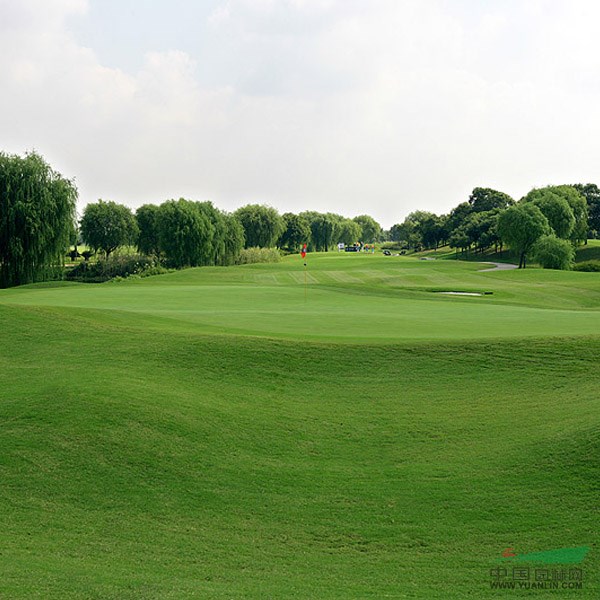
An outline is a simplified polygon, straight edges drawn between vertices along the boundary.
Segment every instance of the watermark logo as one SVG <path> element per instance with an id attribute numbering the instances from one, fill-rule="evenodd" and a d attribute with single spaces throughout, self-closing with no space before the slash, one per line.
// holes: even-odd
<path id="1" fill-rule="evenodd" d="M 518 590 L 580 590 L 584 589 L 585 575 L 584 571 L 579 567 L 569 566 L 582 563 L 591 548 L 587 546 L 572 548 L 563 548 L 546 551 L 523 554 L 517 554 L 513 548 L 506 548 L 501 554 L 500 563 L 513 562 L 515 566 L 496 566 L 489 571 L 491 589 Z M 534 563 L 532 564 L 518 564 L 516 563 Z"/>

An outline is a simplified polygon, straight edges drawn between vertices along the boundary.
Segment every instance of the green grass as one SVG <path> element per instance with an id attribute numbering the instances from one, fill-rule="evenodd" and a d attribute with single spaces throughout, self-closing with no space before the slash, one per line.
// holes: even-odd
<path id="1" fill-rule="evenodd" d="M 418 253 L 416 256 L 426 256 L 437 257 L 440 259 L 448 259 L 453 260 L 457 258 L 462 261 L 488 261 L 518 264 L 519 260 L 518 254 L 513 251 L 506 249 L 501 252 L 495 252 L 493 248 L 487 249 L 482 253 L 471 251 L 467 254 L 454 250 L 446 246 L 435 251 L 429 250 Z M 589 260 L 600 260 L 600 240 L 589 239 L 586 244 L 577 247 L 576 251 L 575 262 L 577 263 Z"/>
<path id="2" fill-rule="evenodd" d="M 0 292 L 0 482 L 0 598 L 490 598 L 530 596 L 523 590 L 505 596 L 489 589 L 489 573 L 507 546 L 522 554 L 589 545 L 584 590 L 538 593 L 559 598 L 598 598 L 600 567 L 597 550 L 599 427 L 600 280 L 597 274 L 540 271 L 480 272 L 476 264 L 335 254 L 310 257 L 306 301 L 301 261 L 291 256 L 279 264 L 189 270 L 137 281 L 101 284 L 35 285 Z M 494 291 L 492 296 L 460 298 L 436 296 L 437 289 Z"/>
<path id="3" fill-rule="evenodd" d="M 588 244 L 578 247 L 576 255 L 576 262 L 582 262 L 590 260 L 600 260 L 600 240 L 588 240 Z"/>

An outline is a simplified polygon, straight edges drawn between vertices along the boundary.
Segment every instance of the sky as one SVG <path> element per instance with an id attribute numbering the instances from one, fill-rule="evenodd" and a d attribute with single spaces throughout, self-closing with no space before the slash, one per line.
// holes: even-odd
<path id="1" fill-rule="evenodd" d="M 312 210 L 337 212 L 350 217 L 369 213 L 387 229 L 415 209 L 443 213 L 467 199 L 474 186 L 493 187 L 519 199 L 532 188 L 550 184 L 600 182 L 600 38 L 600 3 L 593 0 L 0 0 L 0 151 L 19 154 L 36 149 L 59 173 L 74 179 L 79 190 L 79 209 L 101 198 L 134 207 L 180 197 L 211 202 L 229 212 L 247 203 L 265 203 L 282 212 Z"/>

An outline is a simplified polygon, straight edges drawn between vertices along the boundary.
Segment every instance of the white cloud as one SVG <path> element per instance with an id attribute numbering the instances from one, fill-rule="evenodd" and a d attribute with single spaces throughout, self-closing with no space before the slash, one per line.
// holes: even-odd
<path id="1" fill-rule="evenodd" d="M 592 30 L 600 12 L 594 2 L 509 1 L 489 12 L 481 2 L 457 1 L 375 0 L 369 3 L 335 0 L 227 0 L 207 16 L 212 33 L 202 54 L 193 56 L 176 48 L 148 53 L 140 72 L 128 73 L 102 65 L 94 51 L 75 42 L 68 21 L 90 8 L 83 0 L 27 0 L 17 3 L 0 0 L 0 125 L 6 150 L 20 152 L 34 146 L 67 175 L 77 175 L 83 203 L 103 197 L 135 205 L 181 195 L 211 200 L 230 210 L 243 202 L 266 201 L 284 210 L 322 209 L 351 214 L 369 212 L 389 226 L 417 207 L 444 212 L 464 199 L 474 185 L 494 186 L 518 197 L 533 186 L 554 182 L 600 180 L 598 147 L 594 140 L 600 132 L 598 72 L 600 43 Z M 203 82 L 203 74 L 212 61 L 222 60 L 219 84 Z"/>

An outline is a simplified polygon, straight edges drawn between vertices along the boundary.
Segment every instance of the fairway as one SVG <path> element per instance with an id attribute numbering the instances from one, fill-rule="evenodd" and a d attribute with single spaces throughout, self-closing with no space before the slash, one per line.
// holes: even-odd
<path id="1" fill-rule="evenodd" d="M 600 368 L 600 279 L 599 274 L 537 270 L 485 271 L 486 265 L 468 262 L 328 253 L 309 256 L 306 278 L 299 256 L 286 257 L 281 263 L 190 269 L 153 277 L 96 284 L 52 283 L 0 290 L 0 519 L 0 597 L 13 599 L 364 598 L 461 599 L 547 597 L 591 600 L 600 597 L 600 561 L 597 548 L 600 441 Z M 522 554 L 585 546 L 591 549 L 579 567 L 585 575 L 581 589 L 499 591 L 490 588 L 490 573 L 508 547 Z M 446 296 L 441 291 L 488 293 L 480 296 Z"/>
<path id="2" fill-rule="evenodd" d="M 331 255 L 315 257 L 307 274 L 305 287 L 301 261 L 291 256 L 281 264 L 239 267 L 235 269 L 209 268 L 192 270 L 150 279 L 112 283 L 108 285 L 60 287 L 41 289 L 35 286 L 5 291 L 0 301 L 14 304 L 109 311 L 113 313 L 125 312 L 131 320 L 151 327 L 180 328 L 201 333 L 219 333 L 339 342 L 395 342 L 403 340 L 469 339 L 600 334 L 600 291 L 595 274 L 559 274 L 531 271 L 523 274 L 481 271 L 486 265 L 464 265 L 442 260 L 434 265 L 410 259 Z M 447 297 L 441 291 L 489 292 L 481 297 Z"/>

